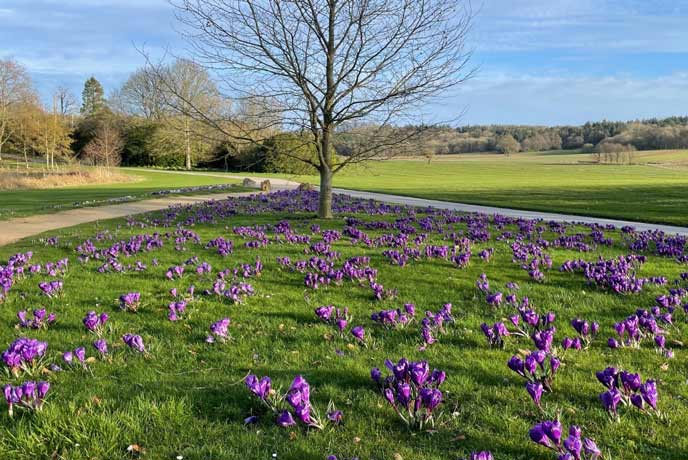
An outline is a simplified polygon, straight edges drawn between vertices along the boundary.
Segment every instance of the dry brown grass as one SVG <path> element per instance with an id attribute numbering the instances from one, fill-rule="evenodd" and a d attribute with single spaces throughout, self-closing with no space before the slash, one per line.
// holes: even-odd
<path id="1" fill-rule="evenodd" d="M 68 166 L 52 171 L 34 168 L 23 171 L 19 169 L 0 168 L 0 190 L 35 189 L 46 189 L 73 186 L 112 183 L 133 182 L 138 179 L 134 176 L 123 174 L 114 169 L 91 167 Z"/>

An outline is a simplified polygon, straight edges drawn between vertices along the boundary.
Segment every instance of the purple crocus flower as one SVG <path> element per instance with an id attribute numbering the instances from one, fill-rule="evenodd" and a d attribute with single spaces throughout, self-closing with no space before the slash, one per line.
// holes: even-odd
<path id="1" fill-rule="evenodd" d="M 542 407 L 540 402 L 544 389 L 543 385 L 539 382 L 527 382 L 526 385 L 526 389 L 529 394 L 533 400 L 537 407 Z"/>
<path id="2" fill-rule="evenodd" d="M 143 353 L 146 351 L 145 348 L 142 337 L 138 335 L 129 334 L 125 334 L 122 338 L 125 344 L 126 344 L 133 350 Z"/>
<path id="3" fill-rule="evenodd" d="M 246 377 L 245 382 L 248 389 L 262 400 L 266 399 L 270 392 L 271 386 L 271 380 L 268 376 L 263 377 L 259 380 L 255 375 L 251 374 Z"/>
<path id="4" fill-rule="evenodd" d="M 489 451 L 480 451 L 478 452 L 472 452 L 469 457 L 469 460 L 494 460 L 492 453 Z"/>
<path id="5" fill-rule="evenodd" d="M 600 393 L 599 397 L 605 409 L 609 412 L 615 414 L 617 413 L 617 405 L 621 402 L 622 396 L 620 392 L 615 388 L 613 388 L 601 394 Z"/>
<path id="6" fill-rule="evenodd" d="M 282 427 L 287 427 L 295 425 L 296 423 L 290 411 L 284 411 L 279 414 L 279 415 L 277 419 L 277 424 Z"/>
<path id="7" fill-rule="evenodd" d="M 365 340 L 365 331 L 363 327 L 361 326 L 357 326 L 353 328 L 352 328 L 351 332 L 354 337 L 358 340 L 362 342 Z"/>
<path id="8" fill-rule="evenodd" d="M 104 339 L 99 339 L 93 342 L 93 344 L 94 348 L 102 355 L 104 355 L 108 353 L 108 349 L 106 340 Z"/>

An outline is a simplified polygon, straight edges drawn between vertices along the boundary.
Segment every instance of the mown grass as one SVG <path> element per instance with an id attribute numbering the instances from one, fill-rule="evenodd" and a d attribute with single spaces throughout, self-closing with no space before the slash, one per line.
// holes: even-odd
<path id="1" fill-rule="evenodd" d="M 530 210 L 554 212 L 687 226 L 688 219 L 688 151 L 658 151 L 654 152 L 637 152 L 635 160 L 637 164 L 627 165 L 592 164 L 594 160 L 590 154 L 554 152 L 516 154 L 508 158 L 501 155 L 489 154 L 473 154 L 436 157 L 430 162 L 420 159 L 409 159 L 372 163 L 343 171 L 334 177 L 334 185 L 338 187 L 457 202 Z M 293 179 L 318 183 L 317 176 L 300 176 Z"/>
<path id="2" fill-rule="evenodd" d="M 538 310 L 557 312 L 557 340 L 574 333 L 568 322 L 576 317 L 600 321 L 603 331 L 589 351 L 569 352 L 556 380 L 554 393 L 543 397 L 549 416 L 559 413 L 564 424 L 578 423 L 610 458 L 625 460 L 678 460 L 688 458 L 688 439 L 683 435 L 688 418 L 688 363 L 684 348 L 674 345 L 676 357 L 668 363 L 651 348 L 608 350 L 604 342 L 612 333 L 612 324 L 642 307 L 647 308 L 667 288 L 650 287 L 638 295 L 621 296 L 588 287 L 581 276 L 549 270 L 545 283 L 534 283 L 513 261 L 508 244 L 494 240 L 474 245 L 474 254 L 483 247 L 496 247 L 494 258 L 486 263 L 475 257 L 468 269 L 460 270 L 443 260 L 416 261 L 403 268 L 389 265 L 379 250 L 352 245 L 346 237 L 332 245 L 343 257 L 369 255 L 385 287 L 399 289 L 397 301 L 375 302 L 369 290 L 349 283 L 313 291 L 304 289 L 303 274 L 278 269 L 276 256 L 305 259 L 304 246 L 272 244 L 262 249 L 249 249 L 228 229 L 242 225 L 271 225 L 287 218 L 299 233 L 310 233 L 310 224 L 341 230 L 342 215 L 331 221 L 320 221 L 307 214 L 235 215 L 221 222 L 190 227 L 202 237 L 202 245 L 187 243 L 184 251 L 175 251 L 173 238 L 162 248 L 120 262 L 143 261 L 150 268 L 141 273 L 97 274 L 94 261 L 82 267 L 76 260 L 74 246 L 106 229 L 114 239 L 98 242 L 99 248 L 137 233 L 172 232 L 175 228 L 135 228 L 121 220 L 60 230 L 58 247 L 43 246 L 39 237 L 0 248 L 0 262 L 19 251 L 34 250 L 34 263 L 70 257 L 63 298 L 51 301 L 40 295 L 37 285 L 46 275 L 20 280 L 0 310 L 0 342 L 3 346 L 24 335 L 49 341 L 49 359 L 59 361 L 59 352 L 81 345 L 89 347 L 94 338 L 80 323 L 87 310 L 108 311 L 112 328 L 105 334 L 112 350 L 110 359 L 92 364 L 89 371 L 70 370 L 46 376 L 53 384 L 46 410 L 34 415 L 0 416 L 0 459 L 132 459 L 126 447 L 136 444 L 145 450 L 141 459 L 263 459 L 321 460 L 332 454 L 344 459 L 378 460 L 396 458 L 419 460 L 461 459 L 473 450 L 492 449 L 496 459 L 546 459 L 555 457 L 527 439 L 528 428 L 545 417 L 536 410 L 518 377 L 506 367 L 506 360 L 518 350 L 533 346 L 527 340 L 510 340 L 504 350 L 488 348 L 478 325 L 505 317 L 510 308 L 491 309 L 473 283 L 485 271 L 494 289 L 515 280 Z M 429 360 L 431 366 L 447 371 L 445 422 L 432 433 L 409 433 L 385 402 L 369 379 L 370 368 L 401 357 Z M 296 374 L 303 374 L 314 387 L 313 401 L 322 412 L 330 399 L 345 413 L 344 426 L 322 432 L 277 428 L 267 415 L 255 426 L 243 426 L 243 418 L 262 411 L 240 381 L 249 372 L 271 376 L 275 385 L 286 388 Z M 249 280 L 257 294 L 239 306 L 201 295 L 190 306 L 191 318 L 173 324 L 165 319 L 170 287 L 183 290 L 193 283 L 199 293 L 213 282 L 188 273 L 181 281 L 166 281 L 164 271 L 194 255 L 211 264 L 216 271 L 261 259 L 266 267 L 261 277 Z M 609 420 L 596 397 L 602 390 L 593 373 L 611 365 L 659 380 L 660 408 L 667 417 L 664 421 L 626 409 L 620 423 Z M 398 307 L 407 301 L 434 312 L 445 302 L 452 302 L 457 323 L 425 352 L 419 352 L 420 335 L 418 322 L 403 330 L 387 331 L 373 326 L 368 316 L 381 308 Z M 313 308 L 327 304 L 350 307 L 356 324 L 363 324 L 375 343 L 367 349 L 332 335 L 332 328 L 315 320 Z M 58 312 L 58 323 L 46 331 L 15 330 L 17 310 L 41 307 Z M 626 254 L 618 234 L 610 233 L 618 244 L 586 254 L 564 250 L 550 250 L 556 269 L 565 259 Z M 642 276 L 663 275 L 672 280 L 687 268 L 671 260 L 651 256 L 640 272 Z M 232 319 L 230 344 L 209 346 L 204 341 L 209 324 L 227 315 Z M 141 291 L 144 306 L 135 314 L 118 311 L 116 297 L 128 291 Z M 125 350 L 118 337 L 127 332 L 142 334 L 149 351 L 145 357 Z M 223 259 L 203 243 L 220 235 L 235 241 L 235 253 Z M 684 341 L 688 328 L 678 312 L 670 338 Z M 428 243 L 448 244 L 435 234 Z M 393 218 L 361 215 L 365 221 Z M 466 230 L 464 223 L 455 225 L 457 231 Z"/>
<path id="3" fill-rule="evenodd" d="M 94 201 L 89 206 L 104 205 L 103 201 L 114 198 L 131 197 L 131 201 L 153 198 L 150 193 L 155 191 L 176 189 L 185 187 L 202 186 L 220 184 L 239 184 L 238 180 L 229 178 L 202 176 L 196 176 L 173 173 L 163 174 L 142 169 L 132 170 L 121 169 L 119 173 L 133 177 L 131 182 L 26 190 L 0 190 L 0 220 L 36 214 L 46 214 L 73 208 L 79 203 L 86 201 Z M 237 187 L 237 191 L 243 190 Z M 201 191 L 197 193 L 209 193 Z"/>

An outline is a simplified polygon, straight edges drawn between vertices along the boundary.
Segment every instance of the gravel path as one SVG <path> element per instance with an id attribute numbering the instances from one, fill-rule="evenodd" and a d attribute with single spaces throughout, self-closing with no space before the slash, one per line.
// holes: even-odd
<path id="1" fill-rule="evenodd" d="M 247 192 L 231 194 L 226 193 L 186 196 L 175 196 L 97 207 L 75 209 L 47 215 L 39 215 L 0 221 L 0 246 L 28 237 L 49 231 L 95 221 L 120 217 L 163 209 L 176 204 L 191 204 L 214 199 L 223 199 L 229 196 L 249 195 L 256 192 Z M 618 227 L 631 226 L 639 230 L 659 230 L 672 234 L 688 235 L 688 228 L 667 225 L 643 223 L 591 217 L 510 209 L 433 200 L 344 189 L 334 189 L 335 193 L 347 194 L 353 197 L 377 200 L 392 203 L 424 207 L 428 206 L 462 212 L 493 214 L 551 221 L 611 224 Z M 284 179 L 270 179 L 274 190 L 294 188 L 298 183 Z M 248 176 L 198 172 L 190 172 L 185 174 L 242 179 Z M 265 180 L 265 178 L 251 178 L 257 181 Z M 155 171 L 163 174 L 168 171 Z"/>

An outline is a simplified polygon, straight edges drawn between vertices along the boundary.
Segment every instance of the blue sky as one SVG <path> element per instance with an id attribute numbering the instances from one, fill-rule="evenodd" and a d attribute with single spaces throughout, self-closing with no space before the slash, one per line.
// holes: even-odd
<path id="1" fill-rule="evenodd" d="M 474 78 L 433 104 L 430 109 L 437 117 L 449 119 L 463 112 L 460 124 L 510 123 L 517 124 L 575 124 L 603 118 L 621 120 L 688 113 L 688 0 L 482 0 L 472 0 L 477 13 L 468 45 L 474 52 L 472 63 L 480 68 Z M 110 90 L 122 83 L 129 73 L 144 63 L 136 48 L 143 46 L 155 56 L 168 47 L 181 55 L 185 46 L 176 31 L 173 10 L 165 0 L 0 0 L 0 58 L 14 57 L 29 69 L 41 93 L 46 96 L 59 84 L 67 85 L 79 95 L 84 80 L 93 74 Z"/>

